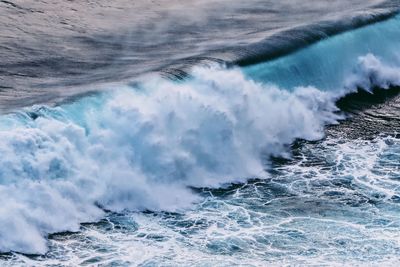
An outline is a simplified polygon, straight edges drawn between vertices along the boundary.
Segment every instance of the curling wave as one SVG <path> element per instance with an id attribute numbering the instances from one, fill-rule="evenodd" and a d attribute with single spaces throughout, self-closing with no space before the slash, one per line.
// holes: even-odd
<path id="1" fill-rule="evenodd" d="M 265 83 L 272 83 L 288 89 L 294 88 L 300 86 L 307 86 L 312 85 L 324 91 L 334 91 L 343 90 L 346 92 L 360 85 L 364 90 L 372 85 L 368 84 L 362 85 L 355 81 L 361 77 L 371 77 L 373 82 L 373 73 L 377 69 L 381 68 L 379 61 L 384 61 L 388 68 L 393 67 L 400 66 L 400 53 L 398 46 L 400 43 L 400 16 L 396 16 L 386 21 L 343 33 L 339 35 L 323 40 L 313 45 L 283 57 L 273 60 L 249 66 L 244 68 L 247 75 L 258 81 Z M 373 55 L 380 60 L 372 60 L 372 56 L 364 57 L 369 54 Z M 377 81 L 377 86 L 384 86 L 383 82 Z M 355 67 L 356 61 L 360 58 L 359 67 Z M 386 77 L 393 81 L 393 77 Z M 389 73 L 385 71 L 378 73 Z"/>
<path id="2" fill-rule="evenodd" d="M 275 59 L 286 55 L 328 38 L 346 31 L 350 32 L 362 27 L 375 24 L 395 17 L 399 11 L 397 7 L 389 8 L 387 7 L 368 12 L 356 12 L 351 16 L 332 21 L 320 21 L 315 24 L 298 27 L 281 32 L 271 36 L 260 42 L 251 45 L 237 52 L 239 58 L 233 62 L 241 66 L 247 66 Z M 390 7 L 389 3 L 386 4 Z"/>

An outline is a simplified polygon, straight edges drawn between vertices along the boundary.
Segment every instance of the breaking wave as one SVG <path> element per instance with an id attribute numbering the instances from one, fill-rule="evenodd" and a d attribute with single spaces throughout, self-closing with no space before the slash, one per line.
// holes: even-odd
<path id="1" fill-rule="evenodd" d="M 226 68 L 222 66 L 198 67 L 193 70 L 190 78 L 182 82 L 174 82 L 152 76 L 134 85 L 95 95 L 82 98 L 74 102 L 56 107 L 36 107 L 0 117 L 0 202 L 0 252 L 17 251 L 27 253 L 45 253 L 47 249 L 46 238 L 49 233 L 79 230 L 80 223 L 99 220 L 104 214 L 104 210 L 120 211 L 125 210 L 162 210 L 175 211 L 189 207 L 200 198 L 191 191 L 190 187 L 219 187 L 232 182 L 241 182 L 254 177 L 263 178 L 270 157 L 290 157 L 289 145 L 297 139 L 317 140 L 323 137 L 325 125 L 334 123 L 343 118 L 335 104 L 341 97 L 360 88 L 367 90 L 377 86 L 383 88 L 400 85 L 400 69 L 381 54 L 364 53 L 360 58 L 357 53 L 346 61 L 346 70 L 352 66 L 350 71 L 334 84 L 342 85 L 329 90 L 311 82 L 305 85 L 285 86 L 280 81 L 301 77 L 283 71 L 281 80 L 268 79 L 260 83 L 248 77 L 258 73 L 267 73 L 276 62 L 266 63 L 271 65 L 254 66 L 244 72 L 238 68 Z M 308 54 L 306 50 L 296 56 L 299 63 Z M 329 62 L 330 66 L 340 67 L 341 63 Z M 310 76 L 321 73 L 307 70 Z M 291 57 L 279 60 L 295 60 Z M 315 49 L 325 44 L 319 43 Z M 338 42 L 334 39 L 328 42 Z"/>

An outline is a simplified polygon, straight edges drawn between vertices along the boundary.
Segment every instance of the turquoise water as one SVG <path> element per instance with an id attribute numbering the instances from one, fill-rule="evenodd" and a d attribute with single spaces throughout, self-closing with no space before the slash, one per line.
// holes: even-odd
<path id="1" fill-rule="evenodd" d="M 346 32 L 337 36 L 323 40 L 311 46 L 302 49 L 287 56 L 282 57 L 275 60 L 246 67 L 245 71 L 249 76 L 258 81 L 275 84 L 288 89 L 298 86 L 314 86 L 322 90 L 339 90 L 345 87 L 349 87 L 349 74 L 357 70 L 355 67 L 359 58 L 368 54 L 372 54 L 378 56 L 383 61 L 392 66 L 399 66 L 400 62 L 400 53 L 398 49 L 398 45 L 400 41 L 400 16 L 395 17 L 382 23 L 373 24 L 359 29 Z"/>

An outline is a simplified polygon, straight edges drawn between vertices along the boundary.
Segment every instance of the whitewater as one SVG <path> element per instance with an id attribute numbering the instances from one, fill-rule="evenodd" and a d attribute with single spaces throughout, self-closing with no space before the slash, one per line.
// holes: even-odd
<path id="1" fill-rule="evenodd" d="M 7 110 L 0 119 L 0 265 L 57 265 L 154 266 L 311 265 L 361 265 L 375 263 L 395 266 L 399 262 L 400 242 L 400 173 L 399 106 L 398 89 L 400 85 L 400 15 L 382 12 L 370 24 L 363 13 L 364 23 L 356 22 L 331 35 L 315 38 L 305 45 L 286 46 L 279 42 L 281 48 L 272 52 L 264 50 L 271 38 L 255 44 L 257 53 L 246 54 L 232 60 L 201 60 L 177 70 L 167 68 L 118 83 L 111 81 L 95 92 L 87 85 L 80 85 L 84 94 L 71 98 L 61 98 Z M 352 96 L 362 105 L 348 113 L 339 102 Z M 384 103 L 364 103 L 363 94 L 385 94 Z M 363 139 L 363 133 L 374 129 L 378 132 Z M 367 127 L 360 133 L 359 125 Z"/>

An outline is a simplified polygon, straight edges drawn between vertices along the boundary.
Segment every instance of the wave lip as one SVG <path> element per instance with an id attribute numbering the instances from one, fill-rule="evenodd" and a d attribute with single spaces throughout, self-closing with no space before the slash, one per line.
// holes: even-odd
<path id="1" fill-rule="evenodd" d="M 244 69 L 247 75 L 256 80 L 266 83 L 272 83 L 288 89 L 300 86 L 314 86 L 322 90 L 329 91 L 337 91 L 348 87 L 348 80 L 352 73 L 360 70 L 357 65 L 357 59 L 371 53 L 378 58 L 388 66 L 400 66 L 400 55 L 398 51 L 398 45 L 400 41 L 400 16 L 396 16 L 388 20 L 351 31 L 340 34 L 319 42 L 296 52 L 277 59 L 246 67 Z"/>
<path id="2" fill-rule="evenodd" d="M 238 52 L 239 58 L 232 61 L 235 62 L 234 63 L 244 67 L 276 59 L 289 54 L 318 42 L 322 40 L 327 39 L 341 33 L 354 30 L 369 25 L 385 21 L 394 17 L 398 14 L 399 11 L 397 7 L 395 8 L 388 8 L 378 9 L 373 11 L 356 13 L 349 17 L 330 21 L 331 20 L 321 21 L 311 25 L 301 26 L 291 29 L 286 30 L 271 36 L 260 42 L 250 45 Z"/>

